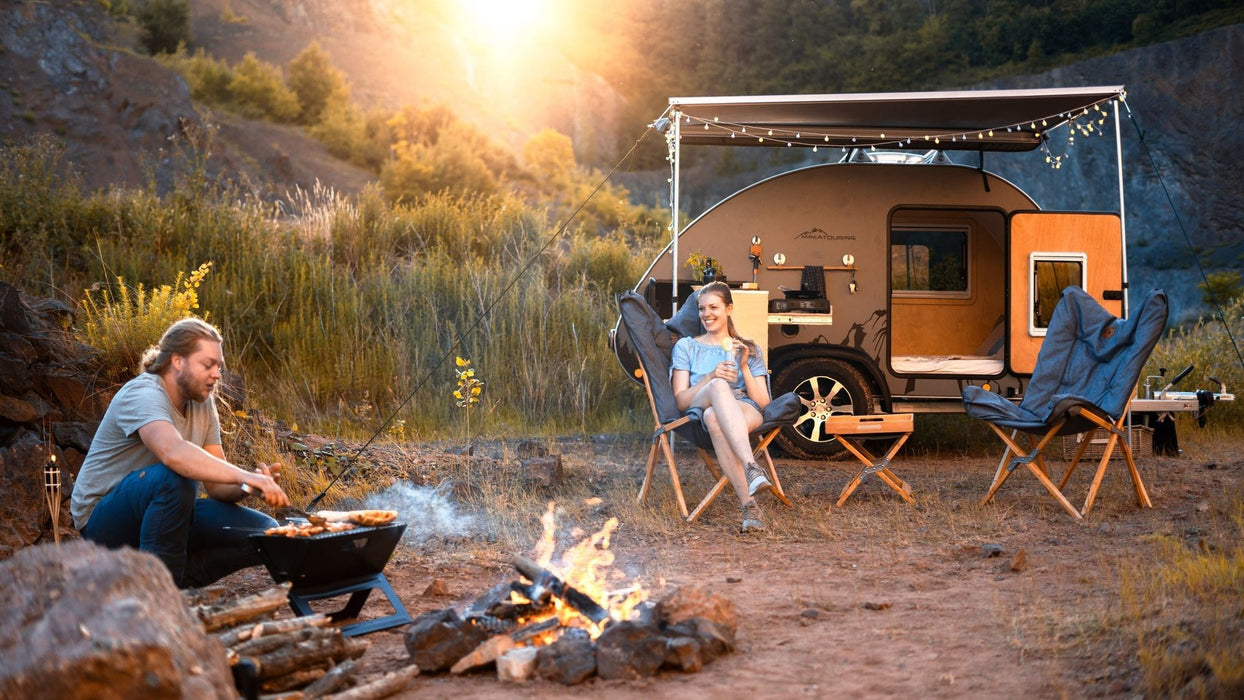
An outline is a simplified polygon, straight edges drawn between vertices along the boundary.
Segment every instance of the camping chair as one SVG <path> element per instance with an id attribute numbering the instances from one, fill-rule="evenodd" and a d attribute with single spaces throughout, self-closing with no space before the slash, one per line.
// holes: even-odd
<path id="1" fill-rule="evenodd" d="M 1079 287 L 1066 287 L 1051 319 L 1023 400 L 1018 405 L 974 385 L 962 390 L 967 414 L 986 421 L 1008 448 L 1002 459 L 1014 454 L 1004 467 L 1001 463 L 983 503 L 988 503 L 1019 463 L 1025 465 L 1047 491 L 1077 520 L 1089 513 L 1116 445 L 1121 445 L 1139 507 L 1153 507 L 1138 472 L 1123 425 L 1144 364 L 1160 336 L 1167 318 L 1167 297 L 1159 289 L 1147 293 L 1128 320 L 1118 320 Z M 1057 487 L 1050 479 L 1040 451 L 1057 436 L 1090 431 L 1094 434 L 1100 429 L 1110 433 L 1082 510 L 1077 511 L 1061 492 L 1093 437 L 1083 440 Z M 1008 436 L 1003 427 L 1027 433 L 1031 450 L 1027 453 L 1015 442 L 1015 432 Z"/>
<path id="2" fill-rule="evenodd" d="M 670 328 L 641 296 L 628 291 L 619 297 L 622 326 L 635 350 L 640 366 L 636 373 L 642 378 L 655 422 L 655 427 L 645 469 L 645 475 L 638 496 L 640 503 L 645 499 L 652 481 L 658 450 L 664 455 L 681 515 L 688 522 L 694 521 L 730 483 L 716 465 L 709 450 L 712 446 L 711 438 L 702 423 L 703 409 L 693 408 L 684 413 L 677 408 L 670 378 L 670 365 L 673 342 Z M 764 468 L 777 498 L 789 507 L 789 502 L 767 448 L 782 426 L 792 424 L 798 416 L 801 406 L 795 394 L 786 394 L 772 400 L 762 412 L 763 423 L 750 435 L 755 442 L 753 458 Z M 718 480 L 693 511 L 688 511 L 670 441 L 670 432 L 678 434 L 695 446 L 709 471 Z M 696 308 L 693 294 L 684 307 Z"/>

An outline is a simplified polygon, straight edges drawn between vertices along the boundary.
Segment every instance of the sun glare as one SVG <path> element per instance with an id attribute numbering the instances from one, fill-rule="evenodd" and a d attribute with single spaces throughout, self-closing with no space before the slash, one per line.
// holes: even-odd
<path id="1" fill-rule="evenodd" d="M 479 38 L 495 40 L 516 38 L 535 29 L 543 22 L 546 9 L 544 0 L 459 0 L 465 30 Z"/>

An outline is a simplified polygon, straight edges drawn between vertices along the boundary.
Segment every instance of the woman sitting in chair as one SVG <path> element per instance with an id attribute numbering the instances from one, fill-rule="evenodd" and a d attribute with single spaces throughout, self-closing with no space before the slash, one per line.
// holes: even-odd
<path id="1" fill-rule="evenodd" d="M 700 289 L 697 298 L 699 317 L 706 333 L 697 337 L 684 337 L 676 343 L 671 357 L 672 386 L 678 408 L 683 411 L 696 407 L 703 409 L 703 424 L 710 435 L 718 461 L 740 500 L 743 532 L 763 530 L 760 509 L 754 497 L 760 492 L 771 488 L 771 483 L 754 460 L 749 434 L 763 423 L 761 412 L 770 401 L 766 369 L 759 349 L 755 343 L 739 336 L 730 317 L 733 307 L 732 294 L 724 282 L 713 282 Z"/>

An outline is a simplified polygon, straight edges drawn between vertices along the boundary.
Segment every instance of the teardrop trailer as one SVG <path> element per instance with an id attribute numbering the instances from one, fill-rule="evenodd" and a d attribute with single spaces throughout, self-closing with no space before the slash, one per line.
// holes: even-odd
<path id="1" fill-rule="evenodd" d="M 1078 284 L 1116 316 L 1127 316 L 1128 293 L 1119 110 L 1125 93 L 1122 86 L 1059 89 L 787 96 L 671 98 L 664 129 L 670 153 L 672 221 L 678 226 L 681 149 L 692 146 L 805 148 L 843 153 L 841 161 L 796 169 L 752 184 L 708 209 L 675 234 L 634 287 L 666 318 L 693 292 L 686 259 L 693 250 L 716 258 L 732 287 L 745 279 L 749 288 L 736 291 L 736 313 L 745 303 L 759 309 L 740 324 L 740 332 L 765 346 L 774 395 L 793 390 L 805 404 L 799 422 L 781 432 L 776 443 L 792 456 L 815 459 L 840 449 L 825 422 L 839 414 L 963 412 L 962 389 L 971 383 L 1018 401 L 1032 372 L 1052 310 L 1064 287 Z M 1119 208 L 1112 212 L 1045 211 L 1021 188 L 984 168 L 986 154 L 1037 151 L 1055 169 L 1074 138 L 1099 135 L 1113 121 Z M 637 365 L 626 331 L 616 326 L 612 334 L 616 356 L 631 378 Z M 942 156 L 944 151 L 975 152 L 978 165 L 957 165 Z"/>

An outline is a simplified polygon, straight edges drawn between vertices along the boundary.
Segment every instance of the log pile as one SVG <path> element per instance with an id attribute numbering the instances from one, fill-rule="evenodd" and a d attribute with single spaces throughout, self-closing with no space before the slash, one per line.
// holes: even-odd
<path id="1" fill-rule="evenodd" d="M 285 583 L 257 593 L 225 602 L 223 587 L 213 587 L 184 592 L 183 599 L 192 612 L 221 643 L 242 697 L 269 700 L 309 700 L 316 697 L 334 700 L 371 700 L 387 697 L 401 690 L 418 672 L 417 666 L 410 666 L 365 683 L 361 682 L 358 661 L 368 647 L 367 641 L 343 636 L 338 628 L 331 627 L 329 616 L 319 614 L 276 620 L 275 613 L 286 605 L 290 584 Z"/>

